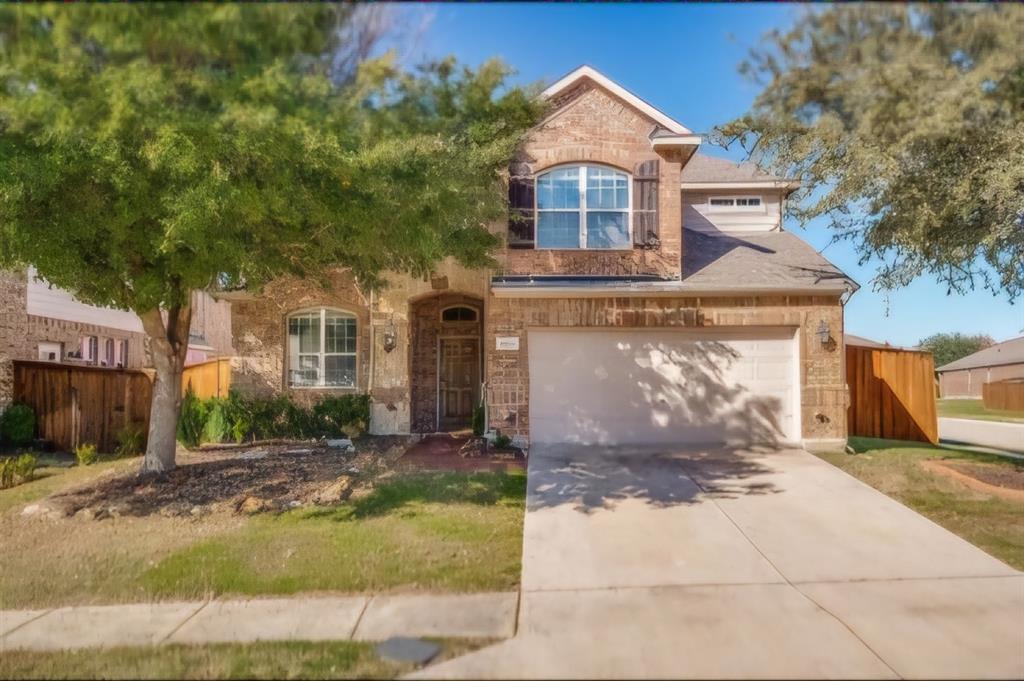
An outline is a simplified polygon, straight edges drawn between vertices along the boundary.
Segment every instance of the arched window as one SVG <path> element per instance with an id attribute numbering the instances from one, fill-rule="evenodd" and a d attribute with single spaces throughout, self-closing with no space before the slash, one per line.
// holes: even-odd
<path id="1" fill-rule="evenodd" d="M 587 248 L 592 249 L 627 249 L 631 247 L 630 182 L 626 173 L 606 167 L 581 165 L 556 168 L 538 176 L 536 184 L 536 240 L 538 248 L 561 249 Z"/>
<path id="2" fill-rule="evenodd" d="M 290 387 L 335 387 L 356 388 L 357 346 L 357 322 L 354 314 L 326 308 L 295 313 L 288 317 L 288 383 Z"/>
<path id="3" fill-rule="evenodd" d="M 442 312 L 442 321 L 446 322 L 465 321 L 477 321 L 477 312 L 474 308 L 466 306 L 454 306 L 446 308 Z"/>

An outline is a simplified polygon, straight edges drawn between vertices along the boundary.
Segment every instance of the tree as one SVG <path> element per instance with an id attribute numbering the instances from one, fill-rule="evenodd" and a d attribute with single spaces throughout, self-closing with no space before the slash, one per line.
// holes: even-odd
<path id="1" fill-rule="evenodd" d="M 990 336 L 982 334 L 974 335 L 966 335 L 955 331 L 955 333 L 938 333 L 923 339 L 918 343 L 919 347 L 930 351 L 933 355 L 935 367 L 940 367 L 991 346 L 996 342 Z"/>
<path id="2" fill-rule="evenodd" d="M 724 145 L 739 140 L 757 164 L 801 178 L 802 186 L 789 206 L 802 223 L 819 216 L 828 217 L 836 238 L 854 239 L 864 262 L 881 259 L 876 285 L 882 288 L 901 287 L 923 272 L 932 273 L 952 291 L 963 292 L 980 282 L 994 293 L 1016 299 L 1024 289 L 1024 49 L 1024 7 L 1009 5 L 884 5 L 868 3 L 839 5 L 807 11 L 790 31 L 769 33 L 763 46 L 754 50 L 740 70 L 763 88 L 749 112 L 716 130 L 716 140 Z"/>
<path id="3" fill-rule="evenodd" d="M 342 55 L 355 9 L 350 5 L 157 5 L 0 6 L 0 266 L 35 265 L 40 276 L 87 302 L 135 311 L 144 323 L 156 375 L 144 472 L 163 472 L 174 466 L 175 428 L 180 410 L 180 379 L 189 337 L 191 291 L 221 285 L 255 287 L 284 274 L 312 277 L 343 264 L 368 286 L 379 284 L 382 271 L 423 273 L 449 255 L 470 266 L 488 264 L 496 238 L 483 226 L 505 210 L 498 172 L 506 167 L 519 138 L 541 112 L 532 93 L 506 86 L 508 68 L 492 62 L 475 71 L 456 68 L 451 60 L 429 65 L 414 74 L 401 73 L 388 58 L 364 62 L 353 72 L 338 67 L 354 61 Z"/>

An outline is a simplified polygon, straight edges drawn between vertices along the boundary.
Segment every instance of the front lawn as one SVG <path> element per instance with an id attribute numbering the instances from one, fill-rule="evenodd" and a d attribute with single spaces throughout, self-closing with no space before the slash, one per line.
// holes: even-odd
<path id="1" fill-rule="evenodd" d="M 1017 569 L 1024 569 L 1024 504 L 974 489 L 955 479 L 926 469 L 921 463 L 930 460 L 964 463 L 987 468 L 1015 478 L 1024 467 L 1020 463 L 991 455 L 969 453 L 913 442 L 851 437 L 850 444 L 857 453 L 853 455 L 840 452 L 819 454 L 820 457 L 918 512 Z"/>
<path id="2" fill-rule="evenodd" d="M 92 519 L 84 517 L 56 519 L 20 514 L 25 502 L 43 495 L 44 489 L 21 486 L 0 492 L 0 505 L 9 509 L 0 515 L 0 530 L 5 542 L 0 557 L 0 601 L 7 610 L 68 605 L 199 598 L 214 596 L 292 594 L 307 591 L 359 592 L 404 589 L 453 592 L 515 589 L 519 580 L 526 474 L 520 473 L 392 473 L 338 506 L 305 505 L 292 510 L 245 515 L 213 505 L 198 515 L 168 511 L 170 504 L 152 512 L 147 501 L 145 514 Z M 104 472 L 90 468 L 65 471 L 70 481 Z M 47 492 L 60 486 L 49 477 L 28 485 L 45 484 Z"/>
<path id="3" fill-rule="evenodd" d="M 937 401 L 937 411 L 939 417 L 957 418 L 1024 423 L 1024 412 L 1006 411 L 987 409 L 981 399 L 942 399 Z"/>
<path id="4" fill-rule="evenodd" d="M 339 641 L 335 642 L 264 642 L 249 644 L 174 645 L 155 647 L 132 647 L 46 652 L 7 649 L 0 658 L 0 678 L 76 679 L 81 678 L 125 679 L 274 679 L 293 678 L 316 679 L 355 678 L 389 679 L 412 670 L 413 665 L 396 663 L 380 659 L 371 643 Z M 466 652 L 480 644 L 457 641 L 441 641 L 442 649 L 437 662 Z"/>

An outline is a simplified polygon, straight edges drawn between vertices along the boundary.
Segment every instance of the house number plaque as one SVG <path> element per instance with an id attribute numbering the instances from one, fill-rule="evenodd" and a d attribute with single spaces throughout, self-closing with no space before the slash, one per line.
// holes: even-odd
<path id="1" fill-rule="evenodd" d="M 520 346 L 520 340 L 518 336 L 496 336 L 496 351 L 518 351 Z"/>

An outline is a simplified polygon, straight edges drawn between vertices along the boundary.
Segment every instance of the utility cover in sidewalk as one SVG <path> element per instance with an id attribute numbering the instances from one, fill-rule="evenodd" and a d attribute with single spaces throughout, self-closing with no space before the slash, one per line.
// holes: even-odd
<path id="1" fill-rule="evenodd" d="M 376 650 L 381 657 L 395 662 L 409 662 L 417 664 L 425 664 L 434 658 L 442 649 L 439 645 L 419 639 L 403 637 L 392 637 L 377 645 Z"/>

